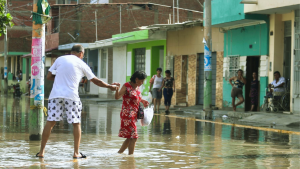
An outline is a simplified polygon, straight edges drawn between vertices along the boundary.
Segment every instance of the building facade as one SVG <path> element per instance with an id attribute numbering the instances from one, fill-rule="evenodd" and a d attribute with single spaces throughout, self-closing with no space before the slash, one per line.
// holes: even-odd
<path id="1" fill-rule="evenodd" d="M 244 4 L 240 4 L 241 0 L 237 1 L 231 0 L 226 1 L 216 0 L 212 2 L 212 26 L 218 28 L 220 32 L 224 33 L 224 47 L 223 70 L 223 109 L 232 108 L 231 87 L 229 79 L 237 75 L 237 70 L 242 69 L 246 78 L 247 82 L 243 89 L 245 100 L 244 104 L 241 105 L 237 108 L 244 111 L 250 110 L 251 104 L 249 96 L 252 77 L 252 73 L 255 72 L 258 74 L 260 82 L 259 102 L 259 106 L 263 104 L 263 98 L 265 95 L 265 89 L 268 84 L 268 65 L 267 61 L 269 58 L 269 40 L 268 36 L 269 32 L 269 19 L 268 15 L 258 14 L 246 14 L 244 11 Z M 237 98 L 235 102 L 239 102 Z"/>
<path id="2" fill-rule="evenodd" d="M 244 12 L 247 14 L 257 15 L 261 14 L 269 16 L 269 22 L 270 24 L 268 37 L 269 41 L 269 56 L 267 61 L 267 66 L 268 70 L 267 73 L 269 78 L 267 83 L 271 83 L 274 79 L 273 74 L 274 71 L 279 71 L 286 80 L 289 80 L 288 86 L 290 95 L 290 111 L 296 114 L 300 114 L 300 47 L 300 2 L 297 0 L 282 1 L 278 0 L 273 0 L 271 4 L 269 0 L 258 0 L 256 4 L 244 4 Z"/>

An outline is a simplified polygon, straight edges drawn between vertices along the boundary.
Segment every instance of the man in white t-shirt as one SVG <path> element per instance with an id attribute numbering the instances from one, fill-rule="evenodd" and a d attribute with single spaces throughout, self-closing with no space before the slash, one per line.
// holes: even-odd
<path id="1" fill-rule="evenodd" d="M 93 73 L 88 65 L 84 62 L 82 60 L 84 56 L 84 48 L 80 45 L 74 45 L 71 50 L 71 55 L 67 55 L 59 57 L 50 68 L 46 78 L 49 80 L 54 80 L 54 84 L 49 97 L 48 106 L 48 113 L 47 122 L 43 131 L 40 152 L 35 155 L 38 157 L 44 157 L 45 147 L 49 137 L 52 129 L 57 121 L 63 120 L 63 113 L 66 113 L 68 123 L 73 124 L 74 144 L 74 151 L 73 158 L 86 158 L 86 156 L 79 152 L 79 148 L 81 136 L 81 124 L 80 126 L 81 118 L 82 104 L 79 97 L 78 88 L 80 80 L 85 76 L 90 80 L 97 86 L 111 89 L 114 92 L 120 84 L 118 83 L 114 83 L 111 85 L 107 84 L 96 77 Z"/>
<path id="2" fill-rule="evenodd" d="M 274 87 L 273 92 L 275 92 L 284 93 L 285 91 L 285 84 L 286 82 L 284 77 L 281 77 L 280 73 L 281 72 L 277 71 L 275 72 L 274 73 L 274 80 L 270 85 L 269 83 L 269 88 L 273 87 L 272 86 Z"/>

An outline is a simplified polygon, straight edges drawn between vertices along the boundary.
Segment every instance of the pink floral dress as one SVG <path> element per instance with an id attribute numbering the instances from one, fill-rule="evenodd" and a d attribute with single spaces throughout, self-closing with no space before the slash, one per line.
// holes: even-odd
<path id="1" fill-rule="evenodd" d="M 122 109 L 120 114 L 121 122 L 121 126 L 119 132 L 119 137 L 128 138 L 138 138 L 136 123 L 137 121 L 137 113 L 139 109 L 139 104 L 142 98 L 141 93 L 139 87 L 138 87 L 135 89 L 134 90 L 129 82 L 128 82 L 124 84 L 126 88 L 126 92 L 123 96 L 123 100 Z"/>

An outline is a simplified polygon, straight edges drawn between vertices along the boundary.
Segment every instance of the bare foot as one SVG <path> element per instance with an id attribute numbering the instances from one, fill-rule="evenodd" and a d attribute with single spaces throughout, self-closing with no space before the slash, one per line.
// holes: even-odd
<path id="1" fill-rule="evenodd" d="M 233 110 L 235 113 L 236 109 L 236 106 L 233 106 Z"/>

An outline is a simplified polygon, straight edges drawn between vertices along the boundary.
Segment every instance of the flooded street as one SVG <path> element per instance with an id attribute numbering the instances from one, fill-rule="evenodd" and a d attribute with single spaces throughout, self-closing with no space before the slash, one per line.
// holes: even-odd
<path id="1" fill-rule="evenodd" d="M 35 154 L 39 151 L 40 141 L 29 141 L 28 127 L 29 99 L 23 96 L 19 99 L 10 98 L 6 99 L 2 96 L 0 100 L 0 168 L 10 168 L 14 167 L 21 168 L 118 168 L 122 169 L 137 168 L 253 168 L 299 168 L 300 164 L 300 136 L 291 134 L 283 134 L 275 132 L 250 129 L 246 128 L 240 128 L 228 125 L 197 121 L 190 118 L 177 118 L 174 116 L 165 116 L 164 112 L 155 115 L 151 125 L 146 127 L 141 127 L 138 122 L 138 132 L 139 136 L 134 155 L 130 156 L 125 154 L 118 154 L 117 152 L 125 139 L 117 137 L 120 125 L 120 114 L 121 102 L 110 102 L 98 104 L 84 104 L 82 116 L 82 138 L 80 151 L 87 155 L 88 159 L 73 159 L 73 138 L 72 125 L 69 125 L 66 120 L 56 123 L 46 147 L 45 158 L 41 159 L 35 157 Z M 214 120 L 222 122 L 221 117 Z M 170 115 L 176 115 L 172 111 Z"/>

